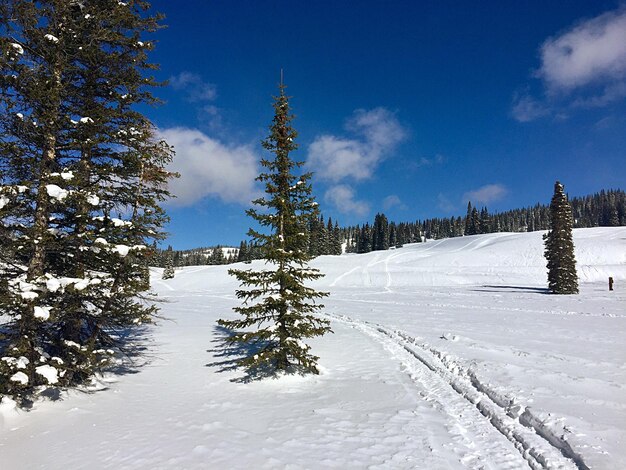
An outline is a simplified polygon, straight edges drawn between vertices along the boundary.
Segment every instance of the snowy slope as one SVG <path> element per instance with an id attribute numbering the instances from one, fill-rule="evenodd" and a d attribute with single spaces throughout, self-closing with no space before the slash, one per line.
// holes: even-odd
<path id="1" fill-rule="evenodd" d="M 331 286 L 379 286 L 410 287 L 491 284 L 518 284 L 542 287 L 546 285 L 546 271 L 542 237 L 545 232 L 526 233 L 500 233 L 462 237 L 408 245 L 394 252 L 375 252 L 364 255 L 347 255 L 355 257 L 349 271 L 344 271 L 345 263 L 330 263 L 324 266 L 327 273 L 326 281 L 332 279 Z M 574 230 L 578 273 L 582 282 L 606 281 L 609 275 L 623 280 L 626 275 L 626 250 L 620 249 L 626 237 L 622 228 L 592 228 Z"/>
<path id="2" fill-rule="evenodd" d="M 223 349 L 215 319 L 233 316 L 235 282 L 226 273 L 226 266 L 189 267 L 177 272 L 176 278 L 163 282 L 155 269 L 154 287 L 167 302 L 161 307 L 165 319 L 147 332 L 145 364 L 137 364 L 136 373 L 105 377 L 99 385 L 108 389 L 91 394 L 71 392 L 56 402 L 38 402 L 32 412 L 0 411 L 0 469 L 125 468 L 426 468 L 430 469 L 473 468 L 626 468 L 626 345 L 626 228 L 576 229 L 574 236 L 582 294 L 575 296 L 547 295 L 541 233 L 482 235 L 410 245 L 398 250 L 317 259 L 312 263 L 327 274 L 317 286 L 330 292 L 325 311 L 336 333 L 312 342 L 322 369 L 321 376 L 289 377 L 249 384 L 231 382 L 242 374 L 223 363 L 236 357 Z M 607 276 L 614 276 L 616 292 L 607 292 Z"/>

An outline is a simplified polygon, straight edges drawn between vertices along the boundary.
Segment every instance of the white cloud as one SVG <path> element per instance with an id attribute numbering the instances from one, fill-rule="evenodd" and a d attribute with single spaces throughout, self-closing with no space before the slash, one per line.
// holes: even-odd
<path id="1" fill-rule="evenodd" d="M 355 199 L 355 193 L 354 189 L 347 185 L 336 185 L 327 190 L 324 197 L 325 201 L 335 206 L 341 213 L 349 213 L 361 216 L 366 215 L 369 211 L 369 207 L 367 203 L 363 201 L 359 201 Z"/>
<path id="2" fill-rule="evenodd" d="M 406 132 L 393 113 L 384 108 L 379 107 L 368 111 L 364 110 L 357 110 L 347 122 L 345 128 L 357 136 L 353 138 L 347 138 L 330 135 L 320 135 L 309 145 L 307 162 L 319 178 L 335 182 L 350 178 L 359 181 L 371 178 L 379 163 L 391 153 L 394 149 L 406 136 Z"/>
<path id="3" fill-rule="evenodd" d="M 390 149 L 406 137 L 406 132 L 397 120 L 395 114 L 384 108 L 379 107 L 368 111 L 361 109 L 355 111 L 353 117 L 347 121 L 346 128 L 356 134 L 362 135 L 370 145 L 378 147 L 382 149 Z"/>
<path id="4" fill-rule="evenodd" d="M 542 64 L 538 74 L 547 84 L 550 91 L 567 91 L 590 84 L 606 81 L 623 80 L 626 76 L 626 9 L 605 13 L 595 18 L 582 22 L 559 36 L 547 39 L 541 47 L 541 56 Z"/>
<path id="5" fill-rule="evenodd" d="M 258 157 L 249 145 L 228 145 L 210 137 L 196 129 L 179 127 L 160 130 L 161 136 L 176 150 L 176 156 L 168 169 L 180 173 L 181 177 L 170 182 L 170 189 L 177 198 L 170 201 L 172 205 L 186 206 L 191 205 L 208 196 L 220 198 L 224 202 L 247 204 L 259 194 L 255 185 Z"/>
<path id="6" fill-rule="evenodd" d="M 217 96 L 217 88 L 214 84 L 204 81 L 199 74 L 188 72 L 182 72 L 178 75 L 170 77 L 169 82 L 172 87 L 177 90 L 184 91 L 188 100 L 193 102 L 208 101 L 214 100 Z"/>
<path id="7" fill-rule="evenodd" d="M 527 93 L 517 93 L 513 98 L 512 117 L 521 122 L 528 122 L 538 118 L 551 115 L 557 117 L 568 115 L 570 111 L 576 108 L 598 108 L 603 107 L 626 97 L 626 7 L 580 22 L 558 35 L 547 39 L 540 47 L 541 66 L 534 76 L 542 80 L 544 97 L 540 99 Z"/>
<path id="8" fill-rule="evenodd" d="M 447 159 L 444 155 L 437 154 L 433 157 L 427 157 L 423 156 L 418 159 L 407 162 L 407 168 L 412 170 L 416 170 L 423 167 L 428 167 L 436 165 L 445 163 Z"/>
<path id="9" fill-rule="evenodd" d="M 382 204 L 384 209 L 388 210 L 394 207 L 404 208 L 406 207 L 402 202 L 398 195 L 390 195 L 386 197 L 385 197 Z"/>
<path id="10" fill-rule="evenodd" d="M 490 184 L 465 193 L 462 198 L 463 204 L 470 200 L 473 204 L 480 203 L 487 204 L 501 199 L 508 194 L 508 190 L 501 184 Z"/>
<path id="11" fill-rule="evenodd" d="M 512 114 L 515 119 L 520 122 L 528 122 L 544 116 L 550 113 L 550 109 L 543 103 L 535 99 L 529 95 L 522 94 L 514 97 L 514 102 L 512 110 Z"/>
<path id="12" fill-rule="evenodd" d="M 323 135 L 318 137 L 309 145 L 307 163 L 314 171 L 317 177 L 333 181 L 338 181 L 350 177 L 360 181 L 371 177 L 377 158 L 368 151 L 364 144 L 356 140 L 343 139 L 330 135 Z"/>

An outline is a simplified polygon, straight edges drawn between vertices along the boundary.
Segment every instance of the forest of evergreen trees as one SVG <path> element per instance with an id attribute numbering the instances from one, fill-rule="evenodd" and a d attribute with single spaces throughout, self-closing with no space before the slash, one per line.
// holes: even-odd
<path id="1" fill-rule="evenodd" d="M 226 247 L 219 245 L 213 247 L 203 247 L 186 250 L 173 250 L 170 245 L 164 250 L 160 250 L 153 246 L 153 255 L 151 261 L 151 265 L 159 267 L 165 267 L 168 260 L 171 260 L 173 266 L 178 267 L 189 266 L 230 264 L 246 260 L 238 257 L 239 250 L 233 247 Z"/>
<path id="2" fill-rule="evenodd" d="M 372 226 L 367 223 L 362 226 L 349 227 L 342 229 L 342 240 L 347 242 L 346 251 L 360 253 L 386 249 L 392 246 L 401 246 L 406 243 L 420 242 L 425 239 L 437 239 L 496 232 L 526 232 L 550 229 L 550 205 L 538 204 L 532 207 L 511 210 L 500 213 L 490 213 L 486 207 L 479 209 L 469 202 L 465 217 L 436 218 L 396 224 L 388 221 L 384 214 L 377 214 Z M 626 193 L 621 190 L 603 190 L 598 193 L 582 197 L 573 197 L 570 201 L 574 218 L 574 228 L 605 226 L 626 226 Z"/>
<path id="3" fill-rule="evenodd" d="M 532 207 L 511 210 L 500 213 L 490 213 L 486 207 L 479 208 L 474 206 L 470 202 L 465 216 L 419 220 L 412 222 L 389 222 L 385 214 L 377 214 L 372 224 L 368 223 L 341 228 L 338 223 L 329 218 L 326 223 L 323 215 L 310 221 L 308 229 L 309 252 L 312 256 L 329 255 L 339 255 L 344 251 L 350 253 L 363 253 L 403 246 L 403 244 L 421 242 L 425 239 L 437 239 L 496 232 L 526 232 L 550 229 L 550 205 L 538 204 Z M 574 220 L 574 228 L 580 228 L 602 226 L 626 226 L 626 193 L 622 190 L 603 190 L 594 194 L 570 199 Z M 194 265 L 215 264 L 226 264 L 249 261 L 261 257 L 256 247 L 246 241 L 241 241 L 239 248 L 224 248 L 220 246 L 211 248 L 201 248 L 179 251 L 156 250 L 154 265 L 163 267 L 168 256 L 172 258 L 173 265 L 177 267 Z"/>

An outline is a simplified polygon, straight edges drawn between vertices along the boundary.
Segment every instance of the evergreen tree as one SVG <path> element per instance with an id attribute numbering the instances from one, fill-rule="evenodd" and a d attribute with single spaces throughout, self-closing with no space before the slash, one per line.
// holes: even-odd
<path id="1" fill-rule="evenodd" d="M 573 221 L 572 210 L 565 194 L 563 185 L 558 180 L 555 184 L 554 193 L 550 204 L 551 230 L 544 236 L 545 246 L 545 255 L 547 260 L 548 274 L 548 284 L 551 291 L 557 294 L 578 294 L 578 282 L 572 235 Z"/>
<path id="2" fill-rule="evenodd" d="M 349 232 L 348 237 L 348 243 L 346 249 L 347 253 L 357 253 L 360 245 L 360 236 L 361 230 L 358 224 L 357 226 L 352 228 Z"/>
<path id="3" fill-rule="evenodd" d="M 473 207 L 471 212 L 470 221 L 469 235 L 473 235 L 481 233 L 480 232 L 480 218 L 479 213 L 476 207 Z"/>
<path id="4" fill-rule="evenodd" d="M 237 262 L 241 262 L 248 261 L 249 259 L 249 254 L 248 245 L 246 241 L 245 240 L 240 243 L 239 251 L 238 249 L 238 251 L 236 260 Z"/>
<path id="5" fill-rule="evenodd" d="M 0 364 L 0 392 L 25 399 L 40 384 L 76 385 L 107 364 L 106 351 L 116 344 L 115 331 L 150 319 L 157 309 L 137 298 L 148 288 L 147 246 L 158 237 L 166 217 L 159 205 L 168 195 L 165 185 L 170 175 L 163 169 L 173 156 L 169 147 L 157 139 L 152 124 L 134 107 L 156 102 L 147 88 L 157 84 L 144 73 L 156 67 L 146 61 L 152 45 L 139 40 L 143 33 L 156 31 L 160 18 L 147 15 L 146 2 L 28 2 L 17 0 L 2 3 L 0 18 L 0 108 L 0 200 L 6 200 L 0 218 L 2 241 L 10 258 L 0 274 L 0 309 L 9 319 L 0 355 L 10 358 Z"/>
<path id="6" fill-rule="evenodd" d="M 483 207 L 480 212 L 479 221 L 478 226 L 479 224 L 479 233 L 486 234 L 492 232 L 491 228 L 491 220 L 487 208 Z"/>
<path id="7" fill-rule="evenodd" d="M 367 222 L 361 229 L 359 236 L 358 244 L 357 249 L 357 253 L 367 253 L 372 251 L 372 229 Z"/>
<path id="8" fill-rule="evenodd" d="M 262 256 L 273 268 L 259 271 L 247 270 L 229 270 L 241 283 L 242 289 L 236 291 L 237 298 L 243 299 L 244 304 L 233 309 L 244 317 L 237 320 L 219 320 L 219 324 L 234 331 L 227 341 L 234 344 L 242 343 L 254 346 L 254 351 L 239 361 L 239 365 L 245 367 L 250 375 L 274 373 L 280 371 L 318 373 L 316 362 L 318 358 L 310 353 L 310 347 L 301 341 L 330 331 L 329 322 L 316 317 L 314 313 L 323 307 L 315 301 L 329 294 L 305 286 L 305 281 L 317 279 L 323 276 L 319 271 L 308 267 L 307 262 L 312 258 L 307 252 L 306 226 L 318 213 L 317 204 L 311 194 L 310 172 L 297 176 L 294 171 L 302 166 L 302 162 L 293 161 L 289 154 L 297 148 L 294 140 L 297 135 L 291 124 L 293 117 L 290 113 L 288 97 L 284 94 L 285 88 L 281 82 L 279 96 L 275 97 L 274 108 L 275 113 L 268 138 L 262 142 L 264 148 L 272 154 L 274 158 L 261 160 L 261 165 L 267 169 L 257 179 L 265 184 L 265 196 L 254 201 L 255 207 L 246 212 L 264 228 L 263 232 L 250 229 L 249 234 L 260 249 Z M 242 331 L 251 327 L 256 329 Z"/>
<path id="9" fill-rule="evenodd" d="M 374 223 L 372 231 L 372 250 L 385 250 L 389 249 L 390 244 L 389 239 L 389 224 L 387 218 L 384 214 L 377 214 L 375 217 Z"/>
<path id="10" fill-rule="evenodd" d="M 468 201 L 467 211 L 465 219 L 464 230 L 464 235 L 471 235 L 475 233 L 471 233 L 472 208 L 471 201 Z"/>
<path id="11" fill-rule="evenodd" d="M 332 247 L 331 254 L 336 255 L 341 255 L 343 252 L 341 230 L 337 222 L 336 221 L 332 231 L 333 236 L 332 239 L 333 243 Z"/>
<path id="12" fill-rule="evenodd" d="M 175 271 L 173 263 L 173 256 L 172 251 L 173 251 L 171 246 L 168 247 L 165 253 L 164 270 L 162 276 L 163 280 L 171 279 L 175 277 Z"/>
<path id="13" fill-rule="evenodd" d="M 397 245 L 397 227 L 395 223 L 391 222 L 389 225 L 389 244 L 390 248 L 391 246 L 396 247 Z"/>
<path id="14" fill-rule="evenodd" d="M 307 225 L 308 247 L 308 254 L 313 258 L 323 254 L 324 236 L 323 229 L 324 229 L 323 225 L 318 214 L 312 214 Z"/>
<path id="15" fill-rule="evenodd" d="M 207 259 L 207 264 L 212 265 L 219 265 L 226 264 L 226 260 L 223 249 L 221 245 L 217 245 L 217 246 L 213 248 L 210 255 Z"/>

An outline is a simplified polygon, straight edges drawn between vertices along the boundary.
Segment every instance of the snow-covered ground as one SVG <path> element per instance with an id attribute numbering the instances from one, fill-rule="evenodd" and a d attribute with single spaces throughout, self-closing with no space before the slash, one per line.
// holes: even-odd
<path id="1" fill-rule="evenodd" d="M 626 469 L 626 227 L 574 230 L 581 294 L 572 297 L 546 294 L 542 233 L 481 235 L 409 245 L 401 249 L 367 254 L 317 258 L 312 264 L 327 274 L 316 286 L 332 293 L 324 303 L 335 333 L 311 342 L 322 369 L 320 376 L 292 377 L 248 383 L 233 382 L 242 372 L 227 368 L 235 353 L 223 349 L 215 319 L 234 316 L 236 282 L 226 274 L 226 266 L 189 267 L 177 272 L 176 278 L 162 282 L 156 269 L 153 284 L 163 299 L 163 320 L 146 332 L 147 353 L 135 373 L 103 378 L 107 391 L 63 393 L 60 402 L 39 401 L 31 412 L 0 410 L 0 468 L 15 469 L 345 468 L 442 469 L 471 468 L 503 468 Z M 615 292 L 607 292 L 608 276 L 615 278 Z"/>

